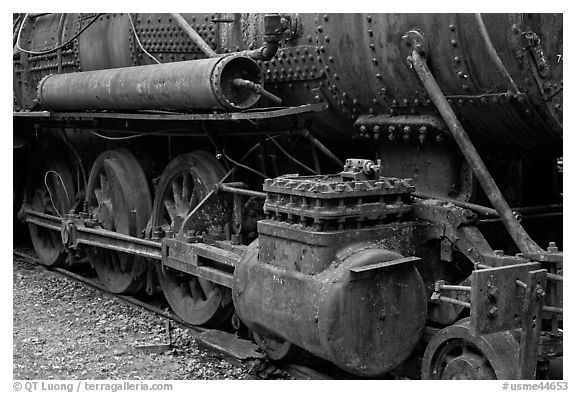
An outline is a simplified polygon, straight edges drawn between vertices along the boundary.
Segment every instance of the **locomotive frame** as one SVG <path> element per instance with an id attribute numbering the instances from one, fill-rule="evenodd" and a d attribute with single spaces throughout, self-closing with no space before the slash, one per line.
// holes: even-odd
<path id="1" fill-rule="evenodd" d="M 541 140 L 554 137 L 561 124 L 561 87 L 546 84 L 562 73 L 546 62 L 540 39 L 530 30 L 525 48 L 536 86 L 518 87 L 497 54 L 481 17 L 475 16 L 485 46 L 507 91 L 471 94 L 467 83 L 457 87 L 467 94 L 445 94 L 446 83 L 435 54 L 438 46 L 433 31 L 424 32 L 427 22 L 400 32 L 396 68 L 390 74 L 409 75 L 422 91 L 401 106 L 379 88 L 390 111 L 382 110 L 379 98 L 365 106 L 362 95 L 351 99 L 342 76 L 331 72 L 343 60 L 328 55 L 336 34 L 329 15 L 315 16 L 316 43 L 308 36 L 306 18 L 294 14 L 254 16 L 186 15 L 27 15 L 15 22 L 15 135 L 37 160 L 29 168 L 20 216 L 28 224 L 39 258 L 50 266 L 86 254 L 106 287 L 118 293 L 157 292 L 159 286 L 177 315 L 192 324 L 218 326 L 233 315 L 249 328 L 272 360 L 295 356 L 302 348 L 360 376 L 375 377 L 396 369 L 420 350 L 423 379 L 529 379 L 546 377 L 550 361 L 562 355 L 562 254 L 554 242 L 543 250 L 519 222 L 520 214 L 557 208 L 545 192 L 546 205 L 511 209 L 483 156 L 492 120 L 474 119 L 492 99 L 533 117 L 530 127 L 543 131 L 517 137 L 506 127 L 504 149 L 532 150 Z M 443 156 L 457 167 L 442 179 L 410 179 L 397 163 L 405 161 L 387 144 L 375 159 L 354 159 L 342 154 L 361 154 L 383 134 L 412 143 L 418 153 L 426 140 L 445 141 L 447 145 L 429 154 Z M 334 106 L 351 117 L 333 133 L 352 132 L 359 144 L 343 147 L 326 134 L 325 124 L 315 130 L 317 118 L 329 124 Z M 386 19 L 359 16 L 367 26 L 370 52 L 379 45 L 373 26 Z M 502 232 L 510 236 L 513 256 L 490 245 Z M 465 80 L 473 77 L 473 64 L 451 55 Z M 232 29 L 247 22 L 245 33 L 255 35 L 248 46 Z M 370 62 L 379 80 L 390 77 L 378 68 L 381 60 L 376 53 Z M 295 64 L 299 61 L 326 62 L 324 69 Z M 481 106 L 462 110 L 460 100 L 478 101 Z M 120 36 L 130 42 L 127 47 L 105 41 Z M 473 195 L 480 192 L 493 209 L 476 202 Z M 504 226 L 489 232 L 479 230 L 482 223 Z M 40 50 L 48 40 L 56 41 L 56 50 Z M 235 51 L 222 44 L 226 36 L 237 44 Z M 105 46 L 107 58 L 96 57 L 99 43 Z M 294 165 L 312 176 L 289 174 Z M 342 170 L 335 175 L 323 175 L 322 167 Z M 314 167 L 303 163 L 310 151 Z M 290 164 L 276 160 L 276 153 L 288 158 Z M 147 138 L 152 142 L 132 143 L 134 138 Z M 22 49 L 23 41 L 36 49 Z M 226 150 L 232 143 L 236 157 Z M 253 176 L 265 177 L 263 185 Z"/>

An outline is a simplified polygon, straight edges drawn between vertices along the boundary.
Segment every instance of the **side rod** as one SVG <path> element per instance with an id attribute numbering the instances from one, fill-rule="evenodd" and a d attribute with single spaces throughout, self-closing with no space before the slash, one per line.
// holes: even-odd
<path id="1" fill-rule="evenodd" d="M 446 123 L 450 132 L 490 201 L 497 212 L 511 237 L 521 252 L 528 254 L 540 253 L 544 252 L 530 237 L 515 217 L 513 212 L 507 203 L 472 142 L 453 111 L 426 63 L 426 59 L 417 50 L 413 50 L 411 58 L 413 66 L 435 106 Z"/>

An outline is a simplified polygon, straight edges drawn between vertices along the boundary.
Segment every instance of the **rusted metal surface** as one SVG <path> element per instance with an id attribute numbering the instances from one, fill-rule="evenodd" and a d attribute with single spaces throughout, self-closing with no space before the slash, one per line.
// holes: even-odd
<path id="1" fill-rule="evenodd" d="M 519 360 L 519 345 L 517 339 L 510 331 L 500 332 L 488 335 L 476 336 L 470 335 L 470 321 L 466 318 L 451 326 L 441 330 L 433 336 L 426 349 L 422 363 L 422 379 L 500 379 L 507 380 L 516 379 Z"/>
<path id="2" fill-rule="evenodd" d="M 518 379 L 535 379 L 537 370 L 538 350 L 542 326 L 542 317 L 543 305 L 546 291 L 547 273 L 546 269 L 540 269 L 528 273 L 527 278 L 527 284 L 525 289 L 524 302 L 522 321 L 522 331 L 520 345 L 520 367 L 518 371 Z"/>
<path id="3" fill-rule="evenodd" d="M 266 193 L 235 187 L 230 186 L 225 183 L 219 183 L 214 186 L 214 190 L 218 192 L 230 193 L 250 197 L 262 198 L 266 198 Z"/>
<path id="4" fill-rule="evenodd" d="M 472 335 L 488 334 L 493 332 L 521 328 L 524 315 L 523 311 L 525 306 L 524 295 L 525 289 L 516 284 L 517 277 L 526 283 L 530 271 L 538 269 L 538 263 L 527 263 L 495 268 L 478 270 L 472 272 L 471 315 L 470 326 Z"/>
<path id="5" fill-rule="evenodd" d="M 182 113 L 152 113 L 148 112 L 130 113 L 98 112 L 94 113 L 70 112 L 53 112 L 45 111 L 23 112 L 14 112 L 14 117 L 32 117 L 49 118 L 57 120 L 73 120 L 114 119 L 122 119 L 176 121 L 222 121 L 239 120 L 270 119 L 303 114 L 322 112 L 328 108 L 326 104 L 308 104 L 296 107 L 290 107 L 279 109 L 264 109 L 245 112 L 207 113 L 192 113 L 188 114 Z"/>
<path id="6" fill-rule="evenodd" d="M 456 116 L 437 83 L 426 63 L 426 59 L 415 49 L 412 53 L 411 61 L 417 73 L 429 94 L 431 99 L 449 128 L 452 136 L 458 145 L 462 153 L 468 162 L 484 191 L 497 211 L 508 231 L 518 247 L 522 252 L 535 254 L 543 251 L 530 237 L 516 219 L 514 215 L 473 144 L 469 137 Z"/>
<path id="7" fill-rule="evenodd" d="M 241 75 L 252 82 L 262 84 L 261 72 L 257 64 L 249 58 L 240 56 L 225 56 L 217 58 L 163 64 L 121 68 L 47 76 L 38 84 L 38 98 L 42 106 L 53 111 L 112 110 L 137 110 L 156 109 L 169 110 L 216 109 L 235 110 L 251 108 L 261 97 L 250 89 L 235 88 L 234 79 Z"/>
<path id="8" fill-rule="evenodd" d="M 431 339 L 424 358 L 423 375 L 429 378 L 457 379 L 516 378 L 520 372 L 531 378 L 562 352 L 563 308 L 563 254 L 553 242 L 545 251 L 536 245 L 561 238 L 546 218 L 560 210 L 562 158 L 562 15 L 550 14 L 39 14 L 14 29 L 27 51 L 14 50 L 15 129 L 30 147 L 52 146 L 60 130 L 71 138 L 65 149 L 52 153 L 80 157 L 80 168 L 110 146 L 91 142 L 96 129 L 101 139 L 147 137 L 122 143 L 140 157 L 148 156 L 145 176 L 121 162 L 108 162 L 105 169 L 117 180 L 111 195 L 85 211 L 80 176 L 73 174 L 74 211 L 59 217 L 41 206 L 27 211 L 26 221 L 54 237 L 61 258 L 76 247 L 100 254 L 140 256 L 151 289 L 154 269 L 174 310 L 190 323 L 217 325 L 230 317 L 232 301 L 272 360 L 297 353 L 300 346 L 358 375 L 377 376 L 405 361 L 419 339 L 426 319 L 440 332 L 419 342 L 421 348 Z M 39 111 L 36 86 L 44 78 L 44 88 L 54 82 L 66 108 L 96 91 L 108 101 L 88 112 L 75 106 L 55 112 Z M 145 230 L 131 219 L 147 210 L 133 201 L 142 182 L 154 185 L 156 197 L 151 221 Z M 268 91 L 286 107 L 235 109 L 234 91 L 245 91 L 255 100 Z M 253 68 L 254 79 L 224 67 L 222 92 L 213 72 L 224 60 L 240 56 Z M 345 167 L 342 174 L 313 177 L 290 175 L 261 183 L 244 172 L 270 177 L 302 170 L 322 174 L 325 163 Z M 260 136 L 260 141 L 227 173 L 215 163 L 214 154 L 235 165 L 236 150 L 250 143 L 247 136 Z M 535 303 L 528 276 L 545 267 L 547 294 Z M 154 82 L 175 75 L 183 80 L 141 95 L 136 89 L 140 76 Z M 162 165 L 176 156 L 199 148 L 212 150 L 179 162 L 179 173 L 171 164 L 161 177 Z M 533 222 L 519 225 L 521 211 L 547 214 L 535 237 Z M 95 91 L 85 75 L 105 75 L 111 86 Z M 44 179 L 57 207 L 62 193 L 52 175 Z M 107 77 L 125 72 L 127 86 Z M 178 90 L 182 83 L 194 84 L 184 94 Z M 99 222 L 88 214 L 97 208 Z M 193 94 L 196 103 L 190 106 L 187 94 Z M 131 107 L 112 107 L 129 100 Z M 517 245 L 509 241 L 500 220 Z M 466 312 L 472 319 L 457 322 Z M 192 193 L 190 178 L 198 179 Z"/>
<path id="9" fill-rule="evenodd" d="M 294 87 L 283 92 L 291 103 L 301 104 L 313 88 L 320 88 L 320 96 L 329 103 L 332 112 L 318 117 L 320 121 L 315 126 L 321 134 L 333 134 L 335 124 L 339 135 L 350 135 L 352 123 L 361 115 L 383 114 L 408 115 L 414 110 L 432 115 L 431 103 L 409 68 L 403 64 L 406 56 L 402 33 L 417 28 L 427 39 L 432 68 L 437 71 L 440 86 L 457 106 L 457 112 L 473 125 L 473 138 L 494 142 L 503 142 L 506 147 L 536 150 L 544 148 L 560 151 L 561 146 L 562 96 L 562 14 L 300 14 L 296 17 L 289 16 L 245 14 L 236 16 L 227 23 L 217 23 L 218 15 L 180 14 L 215 54 L 224 54 L 232 52 L 263 53 L 257 47 L 286 36 L 290 38 L 278 53 L 273 47 L 258 57 L 264 64 L 268 83 Z M 73 48 L 79 49 L 78 53 L 71 52 L 73 67 L 65 67 L 64 73 L 81 65 L 82 71 L 145 64 L 150 62 L 136 42 L 126 14 L 108 14 L 99 17 L 96 23 L 82 35 Z M 132 18 L 144 49 L 165 61 L 190 60 L 205 56 L 181 28 L 174 16 L 167 14 L 133 14 Z M 31 48 L 41 49 L 52 35 L 56 36 L 60 22 L 58 15 L 46 15 L 34 19 L 23 31 L 24 38 L 32 40 Z M 66 14 L 66 35 L 78 30 L 92 15 Z M 29 93 L 41 78 L 36 75 L 27 88 Z M 327 83 L 318 86 L 317 81 L 323 77 Z M 113 41 L 119 41 L 125 45 L 112 45 Z M 30 78 L 24 69 L 24 80 Z"/>
<path id="10" fill-rule="evenodd" d="M 138 238 L 146 226 L 152 208 L 152 198 L 144 172 L 136 158 L 126 150 L 118 149 L 103 152 L 94 163 L 88 180 L 86 202 L 93 224 L 107 230 Z M 89 248 L 88 256 L 100 279 L 111 291 L 124 294 L 136 293 L 144 286 L 146 269 L 144 264 L 134 255 L 95 248 Z"/>
<path id="11" fill-rule="evenodd" d="M 179 13 L 172 13 L 170 14 L 178 24 L 186 33 L 191 40 L 198 46 L 207 57 L 217 57 L 218 55 L 190 25 Z"/>
<path id="12" fill-rule="evenodd" d="M 25 204 L 29 204 L 29 208 L 46 216 L 55 216 L 62 217 L 66 215 L 75 202 L 75 188 L 72 168 L 63 157 L 42 155 L 34 165 L 28 181 L 28 191 L 25 196 Z M 29 222 L 30 237 L 37 255 L 43 263 L 50 266 L 61 264 L 65 256 L 65 250 L 58 233 L 47 229 L 42 225 L 33 222 Z"/>
<path id="13" fill-rule="evenodd" d="M 380 177 L 374 172 L 375 180 L 355 180 L 353 165 L 362 162 L 364 167 L 373 168 L 364 160 L 346 160 L 350 170 L 338 176 L 282 177 L 265 181 L 264 190 L 269 194 L 264 209 L 269 218 L 258 223 L 260 238 L 250 246 L 234 273 L 233 297 L 238 315 L 254 331 L 279 343 L 289 342 L 331 361 L 340 367 L 357 375 L 370 376 L 382 375 L 399 365 L 411 352 L 418 340 L 424 326 L 426 305 L 423 283 L 413 264 L 418 258 L 405 258 L 399 253 L 387 249 L 378 242 L 404 230 L 404 241 L 410 242 L 411 223 L 401 223 L 409 216 L 398 212 L 394 204 L 402 205 L 402 195 L 406 196 L 411 188 L 407 181 Z M 362 209 L 363 202 L 375 210 L 368 213 Z M 401 309 L 411 309 L 410 317 L 400 312 Z M 316 208 L 313 215 L 308 214 L 308 205 Z M 363 330 L 361 326 L 373 326 Z"/>

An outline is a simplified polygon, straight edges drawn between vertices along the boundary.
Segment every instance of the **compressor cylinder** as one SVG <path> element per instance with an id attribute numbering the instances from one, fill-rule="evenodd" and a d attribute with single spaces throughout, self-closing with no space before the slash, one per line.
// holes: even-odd
<path id="1" fill-rule="evenodd" d="M 259 239 L 251 244 L 234 273 L 233 300 L 237 314 L 251 330 L 273 341 L 292 343 L 357 375 L 372 377 L 383 375 L 402 364 L 414 349 L 424 328 L 427 302 L 423 281 L 413 263 L 417 258 L 405 257 L 414 241 L 414 223 L 409 220 L 411 208 L 409 193 L 413 188 L 407 179 L 386 178 L 375 175 L 373 180 L 365 180 L 366 174 L 359 171 L 350 171 L 336 176 L 284 177 L 265 180 L 264 187 L 267 197 L 264 209 L 268 218 L 258 222 Z M 359 160 L 346 160 L 348 164 Z"/>
<path id="2" fill-rule="evenodd" d="M 255 91 L 238 85 L 235 80 L 240 78 L 262 86 L 263 76 L 257 63 L 248 57 L 237 55 L 230 55 L 221 57 L 170 63 L 63 74 L 52 74 L 41 80 L 38 86 L 38 100 L 44 108 L 54 111 L 109 110 L 169 110 L 184 111 L 195 109 L 241 110 L 252 107 L 261 96 Z"/>

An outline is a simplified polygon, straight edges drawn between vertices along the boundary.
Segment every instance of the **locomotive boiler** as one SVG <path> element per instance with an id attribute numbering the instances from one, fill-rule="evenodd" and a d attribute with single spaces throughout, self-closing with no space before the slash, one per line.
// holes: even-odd
<path id="1" fill-rule="evenodd" d="M 277 361 L 309 352 L 361 377 L 378 377 L 392 372 L 401 373 L 414 361 L 421 365 L 422 379 L 525 379 L 554 377 L 551 366 L 562 354 L 563 321 L 562 296 L 562 14 L 118 14 L 14 14 L 14 198 L 39 258 L 47 265 L 69 264 L 86 256 L 105 286 L 116 293 L 162 292 L 175 313 L 192 325 L 245 327 L 270 358 Z"/>

